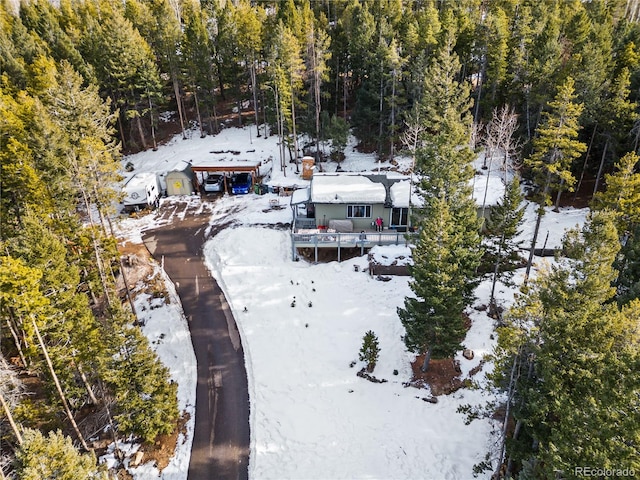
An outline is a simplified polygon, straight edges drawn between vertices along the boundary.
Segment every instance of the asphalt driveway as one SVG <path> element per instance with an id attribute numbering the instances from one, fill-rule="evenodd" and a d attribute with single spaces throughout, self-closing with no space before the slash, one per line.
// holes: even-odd
<path id="1" fill-rule="evenodd" d="M 188 480 L 248 479 L 249 445 L 250 440 L 249 417 L 249 397 L 243 350 L 237 328 L 223 293 L 204 265 L 202 249 L 209 215 L 196 212 L 175 212 L 184 206 L 174 204 L 166 206 L 158 213 L 172 220 L 168 224 L 147 232 L 143 239 L 146 246 L 156 260 L 163 263 L 165 270 L 176 286 L 190 329 L 192 342 L 197 362 L 197 375 L 195 429 L 188 475 Z"/>

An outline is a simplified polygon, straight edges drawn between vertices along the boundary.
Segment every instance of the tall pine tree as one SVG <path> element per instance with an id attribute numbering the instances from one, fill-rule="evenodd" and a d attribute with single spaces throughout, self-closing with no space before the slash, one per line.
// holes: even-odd
<path id="1" fill-rule="evenodd" d="M 460 348 L 464 333 L 463 309 L 471 302 L 477 281 L 476 270 L 481 254 L 477 210 L 471 194 L 470 181 L 473 175 L 471 164 L 474 155 L 468 145 L 471 121 L 468 85 L 457 83 L 460 65 L 453 51 L 453 37 L 449 36 L 427 72 L 427 82 L 421 108 L 421 119 L 429 133 L 421 136 L 416 153 L 416 168 L 422 178 L 417 189 L 424 200 L 424 206 L 418 210 L 414 224 L 419 225 L 420 235 L 413 254 L 415 263 L 411 269 L 412 280 L 410 284 L 415 296 L 405 298 L 404 308 L 399 308 L 398 313 L 407 333 L 404 339 L 408 350 L 426 355 L 421 369 L 426 370 L 432 355 L 438 358 L 453 356 Z"/>
<path id="2" fill-rule="evenodd" d="M 509 397 L 516 424 L 511 441 L 507 443 L 508 456 L 507 477 L 521 468 L 536 472 L 537 478 L 554 478 L 560 471 L 564 478 L 578 478 L 575 466 L 588 465 L 592 462 L 605 468 L 638 468 L 637 441 L 640 431 L 637 420 L 638 394 L 640 387 L 640 376 L 635 369 L 640 360 L 637 326 L 637 303 L 621 310 L 611 300 L 615 291 L 611 285 L 616 273 L 611 265 L 619 249 L 618 236 L 610 214 L 597 213 L 590 217 L 581 231 L 571 231 L 564 239 L 564 251 L 568 258 L 551 268 L 523 290 L 523 294 L 507 316 L 508 326 L 500 330 L 498 346 L 498 363 L 503 379 L 513 377 L 513 365 L 519 365 L 515 389 Z"/>
<path id="3" fill-rule="evenodd" d="M 70 438 L 65 436 L 60 431 L 50 432 L 47 436 L 34 429 L 27 429 L 23 436 L 24 440 L 16 452 L 16 472 L 20 479 L 27 480 L 40 480 L 45 479 L 72 480 L 76 479 L 97 480 L 105 477 L 105 466 L 96 466 L 96 460 L 93 453 L 80 454 L 74 447 Z"/>
<path id="4" fill-rule="evenodd" d="M 533 142 L 533 152 L 524 163 L 533 173 L 538 188 L 536 201 L 539 205 L 536 220 L 525 276 L 526 284 L 532 265 L 535 248 L 542 218 L 545 213 L 545 206 L 551 205 L 551 194 L 552 190 L 570 189 L 576 181 L 571 172 L 571 162 L 586 151 L 586 145 L 578 139 L 579 126 L 579 117 L 582 111 L 582 105 L 575 102 L 574 81 L 569 77 L 560 87 L 554 100 L 549 103 L 549 111 L 544 112 L 544 122 L 536 129 L 537 135 Z"/>

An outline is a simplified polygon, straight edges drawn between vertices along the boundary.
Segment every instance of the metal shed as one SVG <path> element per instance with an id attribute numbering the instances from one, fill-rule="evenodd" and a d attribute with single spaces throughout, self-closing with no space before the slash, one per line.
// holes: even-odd
<path id="1" fill-rule="evenodd" d="M 196 190 L 196 184 L 195 175 L 190 165 L 186 165 L 184 169 L 180 170 L 173 170 L 167 173 L 166 178 L 166 187 L 168 196 L 175 195 L 192 195 Z"/>

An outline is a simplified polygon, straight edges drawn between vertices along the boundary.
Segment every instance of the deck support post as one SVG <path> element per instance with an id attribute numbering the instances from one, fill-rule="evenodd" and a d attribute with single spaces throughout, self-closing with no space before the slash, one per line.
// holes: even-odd
<path id="1" fill-rule="evenodd" d="M 314 237 L 315 255 L 314 260 L 315 258 L 315 263 L 318 263 L 318 237 L 316 234 Z"/>

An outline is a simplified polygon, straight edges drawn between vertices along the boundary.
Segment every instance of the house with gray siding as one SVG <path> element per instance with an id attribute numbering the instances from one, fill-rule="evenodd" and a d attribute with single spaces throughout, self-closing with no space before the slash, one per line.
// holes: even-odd
<path id="1" fill-rule="evenodd" d="M 407 177 L 398 175 L 344 172 L 338 173 L 314 173 L 307 192 L 302 192 L 291 201 L 294 208 L 294 216 L 299 226 L 309 228 L 323 230 L 333 230 L 341 232 L 356 232 L 372 230 L 375 219 L 381 216 L 385 230 L 405 231 L 410 227 L 409 212 L 410 183 Z"/>

